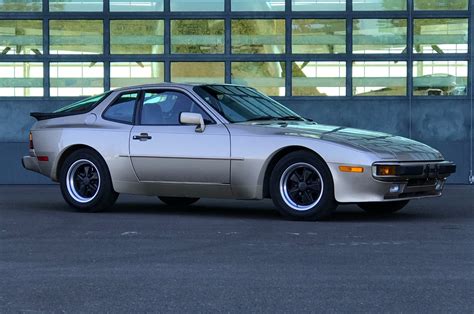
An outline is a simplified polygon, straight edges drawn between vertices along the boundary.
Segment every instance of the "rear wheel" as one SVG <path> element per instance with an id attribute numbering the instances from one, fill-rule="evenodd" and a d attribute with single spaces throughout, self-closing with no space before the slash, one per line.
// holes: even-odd
<path id="1" fill-rule="evenodd" d="M 401 201 L 383 202 L 379 202 L 359 203 L 358 205 L 359 207 L 368 213 L 377 215 L 384 215 L 393 213 L 398 211 L 404 208 L 409 202 L 409 200 L 405 200 Z"/>
<path id="2" fill-rule="evenodd" d="M 200 198 L 195 198 L 175 197 L 159 197 L 160 200 L 166 204 L 172 206 L 188 206 L 198 201 L 199 199 Z"/>
<path id="3" fill-rule="evenodd" d="M 281 214 L 287 218 L 299 220 L 317 220 L 325 218 L 331 214 L 337 206 L 334 196 L 334 191 L 332 179 L 330 172 L 325 163 L 314 154 L 304 151 L 298 151 L 289 154 L 282 158 L 276 165 L 270 178 L 270 190 L 271 198 Z"/>
<path id="4" fill-rule="evenodd" d="M 105 162 L 98 154 L 91 150 L 87 149 L 82 149 L 74 152 L 67 157 L 60 170 L 60 185 L 62 194 L 66 202 L 72 207 L 80 211 L 87 212 L 98 212 L 112 207 L 119 195 L 113 189 L 109 171 Z"/>

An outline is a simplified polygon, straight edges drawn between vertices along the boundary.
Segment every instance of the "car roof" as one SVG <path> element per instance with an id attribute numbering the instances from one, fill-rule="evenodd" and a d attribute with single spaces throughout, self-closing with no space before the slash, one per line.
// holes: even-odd
<path id="1" fill-rule="evenodd" d="M 137 85 L 125 87 L 118 88 L 113 91 L 118 92 L 133 90 L 147 89 L 152 88 L 175 87 L 187 89 L 191 89 L 196 86 L 228 86 L 249 87 L 242 85 L 234 84 L 212 83 L 207 84 L 205 83 L 192 83 L 194 82 L 186 83 L 185 83 L 163 82 L 165 83 L 157 83 Z"/>

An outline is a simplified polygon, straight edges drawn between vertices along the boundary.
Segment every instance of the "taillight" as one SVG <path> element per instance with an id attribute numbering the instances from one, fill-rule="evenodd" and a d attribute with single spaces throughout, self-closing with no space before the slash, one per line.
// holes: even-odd
<path id="1" fill-rule="evenodd" d="M 34 149 L 33 139 L 32 132 L 30 132 L 29 135 L 29 149 Z"/>

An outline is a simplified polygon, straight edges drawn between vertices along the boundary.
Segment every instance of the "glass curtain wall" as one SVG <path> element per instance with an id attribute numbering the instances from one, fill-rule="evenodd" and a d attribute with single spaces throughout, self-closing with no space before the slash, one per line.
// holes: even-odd
<path id="1" fill-rule="evenodd" d="M 205 0 L 50 0 L 44 3 L 40 0 L 0 0 L 0 97 L 81 97 L 124 86 L 168 81 L 230 83 L 250 85 L 272 96 L 283 97 L 468 97 L 470 93 L 472 58 L 470 47 L 473 36 L 469 32 L 473 13 L 468 0 Z"/>

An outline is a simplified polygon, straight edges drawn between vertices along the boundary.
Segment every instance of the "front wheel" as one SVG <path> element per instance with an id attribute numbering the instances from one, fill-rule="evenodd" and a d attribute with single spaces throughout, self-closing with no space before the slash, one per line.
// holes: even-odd
<path id="1" fill-rule="evenodd" d="M 176 197 L 159 197 L 160 200 L 166 204 L 170 206 L 188 206 L 198 201 L 199 199 L 200 198 L 196 198 Z"/>
<path id="2" fill-rule="evenodd" d="M 376 214 L 383 215 L 390 214 L 398 211 L 402 209 L 408 204 L 409 200 L 404 200 L 402 201 L 381 202 L 359 203 L 358 205 L 360 208 L 364 210 L 368 213 L 378 215 Z"/>
<path id="3" fill-rule="evenodd" d="M 331 174 L 325 163 L 317 155 L 304 151 L 298 151 L 289 154 L 282 158 L 276 165 L 270 178 L 270 190 L 271 198 L 281 214 L 287 218 L 299 220 L 319 220 L 325 218 L 331 214 L 337 206 L 334 196 L 334 188 Z"/>
<path id="4" fill-rule="evenodd" d="M 60 186 L 62 194 L 66 202 L 72 207 L 83 212 L 98 212 L 112 207 L 119 195 L 113 189 L 109 171 L 105 162 L 98 154 L 91 150 L 87 149 L 82 149 L 72 153 L 67 157 L 60 170 Z"/>

